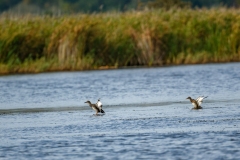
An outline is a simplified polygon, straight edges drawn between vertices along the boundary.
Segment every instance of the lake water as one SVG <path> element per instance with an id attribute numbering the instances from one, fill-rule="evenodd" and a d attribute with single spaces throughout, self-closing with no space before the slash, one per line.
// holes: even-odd
<path id="1" fill-rule="evenodd" d="M 240 159 L 240 63 L 229 63 L 227 64 L 218 64 L 175 66 L 170 67 L 125 69 L 96 71 L 47 73 L 22 75 L 0 76 L 0 159 L 130 159 Z M 95 104 L 100 97 L 106 114 L 96 116 L 94 111 L 83 102 L 89 100 Z M 192 104 L 185 98 L 189 96 L 196 98 L 203 95 L 207 97 L 202 104 L 203 110 L 192 110 Z"/>

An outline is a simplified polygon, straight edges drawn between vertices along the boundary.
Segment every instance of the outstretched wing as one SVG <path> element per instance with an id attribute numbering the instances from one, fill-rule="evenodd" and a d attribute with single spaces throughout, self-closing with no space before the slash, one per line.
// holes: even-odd
<path id="1" fill-rule="evenodd" d="M 102 108 L 102 104 L 99 100 L 96 104 L 99 109 L 101 110 Z"/>
<path id="2" fill-rule="evenodd" d="M 196 100 L 199 106 L 200 106 L 203 101 L 203 99 L 207 98 L 209 96 L 203 97 L 205 96 L 201 96 L 196 99 Z"/>

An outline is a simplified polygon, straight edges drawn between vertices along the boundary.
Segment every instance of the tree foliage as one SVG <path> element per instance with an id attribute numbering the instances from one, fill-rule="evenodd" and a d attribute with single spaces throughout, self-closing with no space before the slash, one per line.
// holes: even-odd
<path id="1" fill-rule="evenodd" d="M 136 9 L 138 6 L 152 8 L 165 8 L 170 9 L 168 8 L 175 7 L 182 8 L 191 6 L 193 8 L 199 8 L 206 7 L 208 8 L 217 6 L 236 7 L 240 7 L 240 0 L 86 0 L 50 0 L 52 1 L 46 0 L 0 0 L 0 12 L 6 11 L 10 9 L 14 11 L 14 8 L 18 7 L 18 12 L 21 4 L 26 6 L 33 7 L 33 6 L 38 7 L 41 11 L 45 13 L 49 13 L 59 11 L 62 13 L 76 13 L 81 12 L 88 13 L 101 12 L 114 11 L 118 11 L 123 12 L 123 11 Z"/>
<path id="2" fill-rule="evenodd" d="M 187 2 L 179 0 L 154 0 L 155 1 L 151 1 L 147 3 L 147 7 L 150 8 L 162 8 L 169 9 L 173 7 L 179 8 L 183 8 L 190 7 L 190 4 L 192 3 L 188 2 Z"/>
<path id="3" fill-rule="evenodd" d="M 10 0 L 12 1 L 6 0 L 0 0 L 0 11 L 8 10 L 8 9 L 17 4 L 22 0 Z"/>

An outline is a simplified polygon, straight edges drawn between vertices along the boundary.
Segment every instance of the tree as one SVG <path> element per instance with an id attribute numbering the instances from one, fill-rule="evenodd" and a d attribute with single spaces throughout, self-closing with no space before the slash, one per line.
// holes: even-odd
<path id="1" fill-rule="evenodd" d="M 225 5 L 229 7 L 233 7 L 238 8 L 240 7 L 240 0 L 221 0 L 221 4 L 222 3 Z"/>
<path id="2" fill-rule="evenodd" d="M 192 5 L 191 4 L 190 2 L 186 2 L 179 0 L 155 0 L 153 1 L 147 2 L 146 5 L 148 8 L 153 9 L 160 8 L 169 9 L 173 7 L 180 8 L 188 8 Z"/>
<path id="3" fill-rule="evenodd" d="M 3 11 L 4 11 L 11 8 L 13 6 L 21 2 L 21 0 L 10 0 L 12 1 L 6 0 L 1 0 L 0 3 L 0 12 Z"/>

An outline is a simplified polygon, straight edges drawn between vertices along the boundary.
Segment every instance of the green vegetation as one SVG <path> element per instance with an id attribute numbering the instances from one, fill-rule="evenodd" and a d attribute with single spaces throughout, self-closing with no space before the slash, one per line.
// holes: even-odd
<path id="1" fill-rule="evenodd" d="M 193 64 L 198 63 L 221 62 L 240 61 L 240 10 L 219 8 L 217 9 L 203 9 L 199 10 L 185 9 L 154 10 L 150 11 L 117 13 L 87 14 L 72 15 L 58 17 L 38 16 L 10 17 L 4 16 L 0 17 L 0 74 L 35 72 L 73 70 L 81 70 L 128 66 L 156 66 L 176 64 Z"/>

